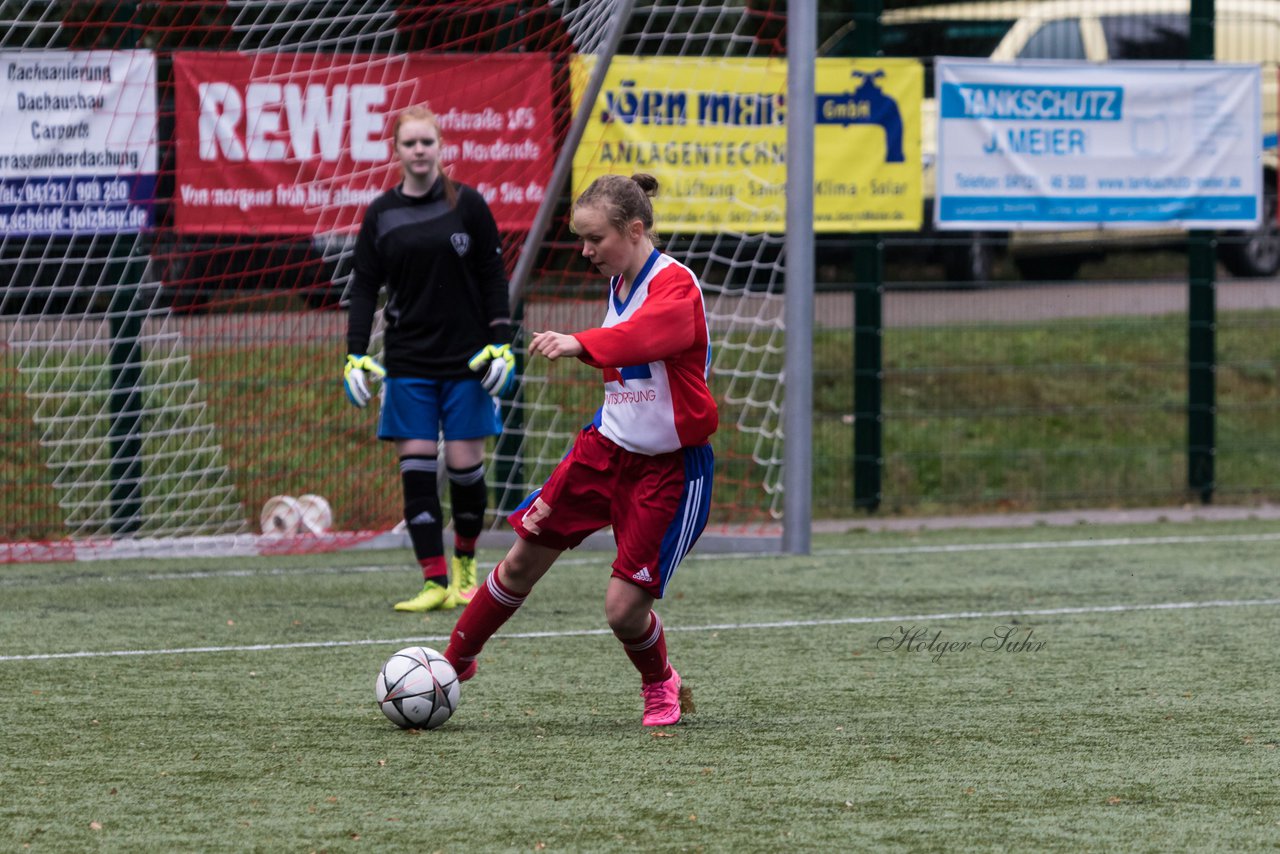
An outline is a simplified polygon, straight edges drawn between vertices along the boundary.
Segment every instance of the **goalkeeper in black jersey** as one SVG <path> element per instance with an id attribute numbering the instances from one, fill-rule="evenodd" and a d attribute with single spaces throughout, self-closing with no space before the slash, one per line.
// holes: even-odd
<path id="1" fill-rule="evenodd" d="M 487 505 L 484 459 L 486 439 L 502 432 L 496 396 L 508 391 L 515 378 L 506 280 L 497 225 L 483 197 L 475 189 L 452 181 L 441 171 L 439 121 L 426 107 L 411 107 L 398 115 L 394 128 L 395 153 L 402 167 L 403 181 L 370 203 L 357 239 L 350 302 L 344 382 L 351 403 L 363 408 L 371 397 L 370 380 L 384 379 L 378 438 L 395 442 L 404 494 L 404 518 L 425 583 L 415 597 L 395 604 L 396 610 L 418 612 L 466 605 L 477 586 L 475 552 Z M 452 562 L 445 561 L 442 512 L 437 486 L 438 440 L 443 433 L 455 535 Z M 385 285 L 388 295 L 384 310 L 384 367 L 369 357 L 368 350 L 379 291 Z"/>

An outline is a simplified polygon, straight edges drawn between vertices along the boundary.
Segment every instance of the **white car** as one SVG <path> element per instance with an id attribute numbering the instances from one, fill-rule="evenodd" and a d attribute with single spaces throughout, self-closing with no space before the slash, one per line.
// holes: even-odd
<path id="1" fill-rule="evenodd" d="M 997 0 L 993 2 L 950 3 L 884 12 L 880 20 L 880 42 L 884 56 L 920 57 L 926 64 L 926 93 L 933 93 L 932 56 L 987 57 L 997 62 L 1024 59 L 1071 59 L 1092 61 L 1187 59 L 1190 48 L 1190 0 Z M 1215 58 L 1222 61 L 1259 63 L 1262 67 L 1263 186 L 1264 198 L 1261 228 L 1251 232 L 1227 232 L 1218 236 L 1219 259 L 1236 276 L 1271 276 L 1280 271 L 1280 228 L 1277 224 L 1277 63 L 1280 59 L 1280 0 L 1215 0 Z M 1023 277 L 1030 279 L 1068 279 L 1075 276 L 1083 262 L 1112 250 L 1184 246 L 1186 232 L 1169 229 L 938 234 L 938 243 L 949 246 L 943 257 L 949 279 L 979 281 L 990 279 L 997 252 L 1007 251 Z M 926 99 L 921 123 L 927 222 L 931 222 L 934 148 L 936 144 L 936 109 L 931 97 Z M 819 49 L 819 56 L 852 56 L 853 21 L 836 31 Z"/>

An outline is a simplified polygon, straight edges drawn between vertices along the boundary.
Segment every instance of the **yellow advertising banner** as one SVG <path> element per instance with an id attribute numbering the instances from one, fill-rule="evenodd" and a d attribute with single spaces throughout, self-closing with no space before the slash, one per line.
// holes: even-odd
<path id="1" fill-rule="evenodd" d="M 617 57 L 611 64 L 574 161 L 573 192 L 576 198 L 598 175 L 648 172 L 661 183 L 654 205 L 658 229 L 672 231 L 782 232 L 785 226 L 786 150 L 786 60 L 760 58 L 706 59 Z M 923 68 L 915 59 L 819 59 L 816 63 L 814 227 L 816 232 L 915 231 L 922 227 L 922 177 L 920 139 Z M 593 56 L 576 56 L 571 70 L 575 110 L 595 62 Z"/>

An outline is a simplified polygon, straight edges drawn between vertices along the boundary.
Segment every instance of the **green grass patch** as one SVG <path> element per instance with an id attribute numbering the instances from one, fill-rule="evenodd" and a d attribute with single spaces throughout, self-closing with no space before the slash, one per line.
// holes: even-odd
<path id="1" fill-rule="evenodd" d="M 1197 498 L 1186 491 L 1186 319 L 1173 315 L 998 325 L 894 328 L 885 335 L 883 512 L 902 514 L 1176 504 Z M 398 477 L 391 449 L 374 438 L 376 414 L 347 406 L 335 373 L 332 341 L 267 345 L 221 345 L 193 351 L 189 365 L 177 362 L 155 375 L 146 419 L 144 498 L 148 508 L 181 504 L 186 518 L 227 524 L 210 506 L 230 500 L 236 523 L 255 528 L 258 507 L 273 494 L 321 493 L 331 501 L 342 529 L 381 529 L 398 518 Z M 0 519 L 0 539 L 62 537 L 71 526 L 100 524 L 111 467 L 103 413 L 110 380 L 102 354 L 64 354 L 43 387 L 87 412 L 78 442 L 40 444 L 39 431 L 55 439 L 62 435 L 39 418 L 51 405 L 17 390 L 0 394 L 0 480 L 15 512 Z M 1280 311 L 1222 312 L 1218 325 L 1216 497 L 1221 502 L 1280 500 L 1280 334 Z M 782 444 L 775 436 L 782 416 L 773 392 L 784 360 L 771 329 L 722 340 L 712 384 L 721 405 L 721 429 L 714 439 L 718 465 L 713 522 L 761 521 L 779 506 Z M 852 332 L 822 329 L 815 333 L 814 457 L 813 507 L 819 517 L 843 517 L 853 512 L 853 430 Z M 539 484 L 600 403 L 596 374 L 580 365 L 532 361 L 522 418 L 526 433 L 524 483 Z M 175 386 L 198 382 L 192 408 L 166 408 Z M 215 425 L 211 446 L 192 450 L 202 425 Z M 499 475 L 511 461 L 495 459 L 490 467 Z M 31 375 L 11 366 L 27 387 Z"/>
<path id="2" fill-rule="evenodd" d="M 1172 315 L 1016 324 L 892 329 L 885 336 L 883 512 L 911 515 L 988 510 L 1047 510 L 1085 506 L 1141 506 L 1175 504 L 1198 498 L 1186 489 L 1186 317 Z M 1221 313 L 1218 326 L 1217 414 L 1217 498 L 1223 502 L 1268 500 L 1280 493 L 1280 456 L 1266 453 L 1280 444 L 1280 390 L 1274 375 L 1280 360 L 1280 312 Z M 851 332 L 823 331 L 815 337 L 815 509 L 838 517 L 852 508 L 853 400 L 850 373 Z"/>
<path id="3" fill-rule="evenodd" d="M 7 750 L 0 771 L 0 845 L 7 850 L 469 850 L 484 851 L 975 850 L 1255 850 L 1273 845 L 1280 830 L 1280 772 L 1271 671 L 1258 655 L 1275 621 L 1274 523 L 818 536 L 813 556 L 690 558 L 661 607 L 673 661 L 693 688 L 698 711 L 659 733 L 641 728 L 638 680 L 600 615 L 609 557 L 598 553 L 568 554 L 486 651 L 453 719 L 433 733 L 400 732 L 373 705 L 373 678 L 386 655 L 411 642 L 442 646 L 455 614 L 403 615 L 389 609 L 414 583 L 399 554 L 364 553 L 272 559 L 131 561 L 6 567 L 0 573 L 0 725 Z M 1020 650 L 981 648 L 1003 626 L 1040 646 Z M 895 640 L 917 630 L 923 638 L 910 650 Z"/>

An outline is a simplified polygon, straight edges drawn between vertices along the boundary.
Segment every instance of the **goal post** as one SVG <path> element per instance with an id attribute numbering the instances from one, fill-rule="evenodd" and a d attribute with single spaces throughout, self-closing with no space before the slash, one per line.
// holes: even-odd
<path id="1" fill-rule="evenodd" d="M 689 80 L 713 95 L 738 80 L 760 81 L 732 103 L 777 126 L 786 85 L 782 16 L 771 4 L 644 0 L 451 0 L 430 4 L 392 0 L 149 0 L 118 3 L 0 1 L 0 54 L 19 73 L 0 85 L 0 248 L 4 450 L 0 451 L 0 561 L 163 553 L 286 553 L 388 543 L 400 519 L 399 483 L 391 453 L 374 438 L 374 413 L 348 407 L 339 385 L 353 236 L 365 203 L 396 180 L 386 137 L 390 114 L 424 101 L 441 117 L 447 166 L 454 178 L 479 188 L 494 210 L 525 328 L 584 328 L 599 325 L 603 288 L 567 228 L 568 201 L 593 170 L 657 173 L 663 186 L 658 217 L 666 248 L 701 277 L 712 334 L 712 383 L 720 408 L 716 492 L 704 548 L 739 551 L 778 550 L 785 522 L 808 526 L 806 506 L 785 506 L 784 444 L 784 372 L 801 370 L 788 362 L 789 271 L 781 192 L 741 201 L 742 224 L 696 219 L 729 211 L 716 191 L 748 175 L 762 187 L 777 184 L 784 138 L 725 155 L 733 130 L 705 140 L 694 130 L 663 145 L 608 135 L 647 108 L 626 100 L 647 87 L 655 110 Z M 528 362 L 518 395 L 505 403 L 507 431 L 491 459 L 491 538 L 503 536 L 502 505 L 539 485 L 599 404 L 599 379 L 587 367 Z M 264 530 L 259 510 L 275 496 L 323 495 L 333 512 L 328 531 Z M 670 169 L 670 150 L 713 157 L 693 174 Z M 582 88 L 595 61 L 599 97 Z"/>
<path id="2" fill-rule="evenodd" d="M 787 51 L 788 57 L 787 171 L 785 313 L 787 329 L 792 341 L 812 341 L 814 320 L 814 262 L 813 219 L 815 91 L 814 59 L 817 48 L 816 0 L 791 0 L 788 7 Z M 789 554 L 809 554 L 812 502 L 813 347 L 788 346 L 785 358 L 784 432 L 787 438 L 784 450 L 784 527 L 781 546 Z"/>

